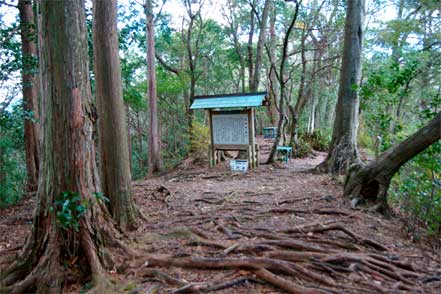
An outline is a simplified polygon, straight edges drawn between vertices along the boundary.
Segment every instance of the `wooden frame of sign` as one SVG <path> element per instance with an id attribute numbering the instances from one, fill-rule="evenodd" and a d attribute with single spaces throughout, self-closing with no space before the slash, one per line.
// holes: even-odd
<path id="1" fill-rule="evenodd" d="M 220 161 L 220 151 L 246 151 L 249 168 L 256 168 L 259 164 L 259 150 L 258 146 L 255 142 L 254 117 L 254 111 L 252 107 L 244 110 L 224 111 L 217 111 L 210 109 L 208 111 L 210 134 L 209 159 L 210 168 L 221 162 Z"/>

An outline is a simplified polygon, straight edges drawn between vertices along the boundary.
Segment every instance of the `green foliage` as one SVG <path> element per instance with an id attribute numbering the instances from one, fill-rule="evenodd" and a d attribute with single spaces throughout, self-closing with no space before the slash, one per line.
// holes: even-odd
<path id="1" fill-rule="evenodd" d="M 441 143 L 437 142 L 425 151 L 418 155 L 411 161 L 406 164 L 394 178 L 392 186 L 390 190 L 393 201 L 407 214 L 408 218 L 407 229 L 412 233 L 416 233 L 422 228 L 426 228 L 429 235 L 441 235 Z"/>
<path id="2" fill-rule="evenodd" d="M 29 113 L 26 113 L 20 105 L 14 105 L 11 110 L 6 110 L 0 113 L 0 206 L 8 206 L 16 203 L 21 199 L 25 192 L 26 182 L 26 172 L 23 135 L 23 118 L 33 115 Z"/>
<path id="3" fill-rule="evenodd" d="M 309 142 L 305 141 L 304 139 L 299 136 L 298 140 L 297 141 L 294 145 L 295 146 L 291 146 L 293 149 L 293 157 L 296 158 L 303 158 L 307 157 L 312 154 L 313 150 Z"/>
<path id="4" fill-rule="evenodd" d="M 190 137 L 190 142 L 188 146 L 189 149 L 186 151 L 190 152 L 190 151 L 194 154 L 198 156 L 206 156 L 208 149 L 210 138 L 209 128 L 204 124 L 194 120 L 192 126 L 192 131 Z"/>
<path id="5" fill-rule="evenodd" d="M 318 130 L 314 130 L 312 133 L 306 132 L 301 132 L 299 135 L 299 139 L 302 141 L 307 143 L 313 150 L 325 152 L 329 150 L 328 149 L 331 139 L 330 136 L 325 134 L 326 133 L 322 131 L 317 129 Z"/>
<path id="6" fill-rule="evenodd" d="M 55 208 L 53 207 L 50 208 L 51 212 L 55 211 L 58 224 L 59 224 L 62 229 L 67 230 L 74 229 L 77 233 L 79 230 L 79 221 L 86 212 L 87 208 L 90 204 L 84 200 L 78 192 L 63 192 L 57 196 L 55 202 Z M 97 197 L 98 193 L 94 196 Z"/>

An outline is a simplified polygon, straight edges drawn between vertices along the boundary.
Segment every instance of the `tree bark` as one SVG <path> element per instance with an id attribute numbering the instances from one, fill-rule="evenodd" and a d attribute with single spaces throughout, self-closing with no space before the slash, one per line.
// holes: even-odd
<path id="1" fill-rule="evenodd" d="M 33 10 L 32 1 L 28 0 L 19 0 L 18 5 L 20 17 L 20 23 L 22 44 L 21 48 L 22 52 L 22 78 L 23 110 L 27 113 L 24 122 L 24 135 L 27 173 L 27 191 L 36 191 L 38 183 L 39 155 L 39 134 L 38 130 L 39 126 L 37 122 L 39 118 L 38 111 L 38 61 L 36 43 L 37 36 L 35 19 Z"/>
<path id="2" fill-rule="evenodd" d="M 150 175 L 161 170 L 161 157 L 160 142 L 161 138 L 158 120 L 157 99 L 156 82 L 155 50 L 155 39 L 154 20 L 152 0 L 147 0 L 146 3 L 147 33 L 147 56 L 148 78 L 148 88 L 149 110 L 149 156 L 148 160 L 149 172 Z"/>
<path id="3" fill-rule="evenodd" d="M 346 172 L 350 164 L 359 160 L 357 145 L 358 115 L 359 109 L 358 88 L 360 84 L 361 72 L 361 62 L 363 31 L 363 24 L 365 4 L 365 0 L 349 0 L 347 3 L 347 12 L 344 33 L 344 45 L 337 104 L 336 107 L 336 116 L 334 122 L 333 134 L 329 152 L 327 157 L 324 162 L 317 167 L 321 172 L 330 172 L 334 174 L 341 174 Z"/>
<path id="4" fill-rule="evenodd" d="M 60 293 L 64 285 L 78 272 L 83 273 L 82 278 L 88 279 L 92 278 L 97 293 L 107 293 L 111 292 L 104 267 L 113 259 L 108 245 L 118 244 L 118 234 L 109 218 L 105 205 L 93 194 L 98 190 L 99 182 L 96 170 L 94 142 L 92 138 L 93 122 L 96 117 L 91 97 L 90 89 L 84 4 L 83 0 L 42 1 L 42 36 L 41 51 L 44 56 L 44 69 L 42 79 L 45 84 L 42 102 L 43 131 L 42 160 L 38 191 L 38 203 L 35 211 L 32 231 L 25 245 L 15 262 L 0 274 L 0 288 L 6 292 L 19 293 L 35 292 L 40 293 Z M 69 222 L 63 222 L 61 217 L 69 211 L 73 217 Z M 85 208 L 82 215 L 77 210 L 79 206 Z"/>
<path id="5" fill-rule="evenodd" d="M 269 50 L 270 64 L 269 76 L 270 84 L 270 105 L 268 108 L 268 112 L 272 126 L 274 126 L 276 122 L 277 109 L 276 105 L 277 103 L 277 97 L 279 96 L 278 83 L 274 65 L 276 57 L 276 44 L 277 38 L 275 29 L 276 17 L 276 12 L 275 5 L 273 4 L 271 5 L 270 26 L 269 30 L 270 36 Z"/>
<path id="6" fill-rule="evenodd" d="M 137 227 L 137 210 L 131 194 L 131 178 L 129 152 L 127 137 L 125 111 L 122 96 L 122 89 L 117 22 L 117 0 L 102 1 L 96 0 L 93 6 L 93 35 L 94 49 L 95 85 L 98 115 L 100 159 L 100 171 L 102 192 L 110 199 L 109 207 L 114 219 L 122 229 Z"/>
<path id="7" fill-rule="evenodd" d="M 269 0 L 265 0 L 264 8 L 263 8 L 261 20 L 259 30 L 260 30 L 258 40 L 256 53 L 256 57 L 254 67 L 254 73 L 252 79 L 250 90 L 252 92 L 256 92 L 258 89 L 260 78 L 261 65 L 262 65 L 263 50 L 265 46 L 265 42 L 267 23 L 269 12 L 270 5 L 271 1 Z"/>
<path id="8" fill-rule="evenodd" d="M 248 81 L 249 89 L 253 88 L 252 87 L 254 70 L 253 69 L 253 41 L 255 26 L 255 18 L 254 13 L 251 9 L 250 12 L 250 29 L 248 37 L 247 49 L 248 57 Z M 249 4 L 253 6 L 254 8 L 256 4 L 256 0 L 252 0 L 252 3 Z"/>
<path id="9" fill-rule="evenodd" d="M 298 15 L 299 9 L 299 3 L 296 2 L 295 11 L 292 19 L 284 38 L 282 53 L 279 71 L 280 95 L 280 99 L 278 111 L 279 111 L 279 116 L 278 127 L 276 137 L 269 156 L 267 161 L 267 165 L 275 162 L 277 153 L 277 147 L 280 143 L 284 130 L 284 126 L 286 119 L 284 111 L 285 105 L 285 101 L 286 81 L 284 77 L 285 73 L 285 69 L 286 63 L 288 56 L 288 46 L 289 38 L 293 29 Z"/>
<path id="10" fill-rule="evenodd" d="M 379 155 L 379 157 L 365 165 L 355 165 L 350 168 L 347 176 L 344 191 L 345 196 L 353 199 L 353 206 L 362 201 L 369 201 L 374 203 L 374 209 L 388 215 L 390 212 L 387 202 L 387 192 L 392 178 L 401 166 L 434 143 L 441 139 L 441 112 L 439 112 L 430 122 L 408 138 Z"/>

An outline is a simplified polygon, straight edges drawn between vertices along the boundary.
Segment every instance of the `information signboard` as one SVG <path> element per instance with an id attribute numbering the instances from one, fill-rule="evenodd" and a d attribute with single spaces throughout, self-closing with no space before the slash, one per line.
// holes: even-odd
<path id="1" fill-rule="evenodd" d="M 213 142 L 216 145 L 249 145 L 249 129 L 248 114 L 212 114 L 212 120 Z"/>

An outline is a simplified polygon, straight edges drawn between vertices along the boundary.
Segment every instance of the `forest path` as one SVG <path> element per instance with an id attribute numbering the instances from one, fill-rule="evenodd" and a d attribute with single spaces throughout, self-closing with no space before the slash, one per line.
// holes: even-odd
<path id="1" fill-rule="evenodd" d="M 136 272 L 136 276 L 151 277 L 143 287 L 160 287 L 158 294 L 182 287 L 182 293 L 209 292 L 226 287 L 215 293 L 286 293 L 279 288 L 292 292 L 309 293 L 389 293 L 410 290 L 423 293 L 435 292 L 441 285 L 439 281 L 425 283 L 427 278 L 441 275 L 441 257 L 439 253 L 411 242 L 401 229 L 402 225 L 398 219 L 385 219 L 378 215 L 350 209 L 350 205 L 342 196 L 342 187 L 328 175 L 307 172 L 322 161 L 326 154 L 317 152 L 313 157 L 302 159 L 293 159 L 287 164 L 263 165 L 244 174 L 231 174 L 227 161 L 210 170 L 206 164 L 196 166 L 190 161 L 185 162 L 173 171 L 162 176 L 134 183 L 135 198 L 146 214 L 147 220 L 139 230 L 131 235 L 141 243 L 147 244 L 153 254 L 148 262 L 154 269 L 160 269 L 179 280 L 167 281 L 149 267 Z M 238 262 L 246 260 L 257 265 L 264 258 L 268 258 L 277 263 L 263 267 L 271 272 L 279 274 L 281 281 Z M 262 163 L 267 158 L 273 141 L 259 138 Z M 293 272 L 281 270 L 285 265 L 294 268 Z M 154 280 L 163 282 L 155 285 Z"/>
<path id="2" fill-rule="evenodd" d="M 287 293 L 399 293 L 409 291 L 413 293 L 437 293 L 441 286 L 441 253 L 428 246 L 412 242 L 410 237 L 405 234 L 399 218 L 386 219 L 378 215 L 351 209 L 346 200 L 342 196 L 342 187 L 327 175 L 307 172 L 324 159 L 325 153 L 317 153 L 314 157 L 290 160 L 289 164 L 263 165 L 244 174 L 231 174 L 226 162 L 210 170 L 205 162 L 198 165 L 188 159 L 173 171 L 161 176 L 134 182 L 133 189 L 135 199 L 146 217 L 137 230 L 128 234 L 134 247 L 146 257 L 133 262 L 137 267 L 127 267 L 120 274 L 111 272 L 124 285 L 133 280 L 124 293 Z M 0 269 L 9 260 L 21 245 L 30 231 L 35 200 L 29 197 L 18 205 L 0 210 Z M 258 141 L 262 148 L 262 160 L 267 158 L 272 142 L 258 137 Z"/>

